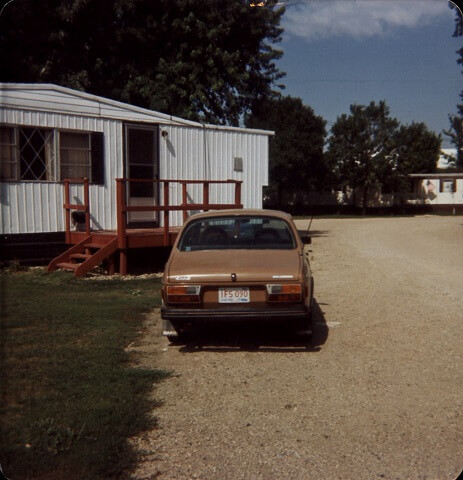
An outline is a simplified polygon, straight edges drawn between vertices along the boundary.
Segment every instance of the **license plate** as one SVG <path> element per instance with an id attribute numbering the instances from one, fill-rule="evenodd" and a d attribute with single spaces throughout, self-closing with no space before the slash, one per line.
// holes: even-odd
<path id="1" fill-rule="evenodd" d="M 250 295 L 249 288 L 245 287 L 243 288 L 219 288 L 219 303 L 250 303 Z"/>

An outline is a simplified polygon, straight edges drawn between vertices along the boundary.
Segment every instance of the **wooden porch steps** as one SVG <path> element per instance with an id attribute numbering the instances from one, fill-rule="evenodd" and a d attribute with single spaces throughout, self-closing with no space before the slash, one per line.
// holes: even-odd
<path id="1" fill-rule="evenodd" d="M 71 254 L 70 257 L 73 260 L 80 260 L 84 261 L 92 257 L 91 256 L 90 254 L 79 253 L 75 253 L 77 254 Z"/>
<path id="2" fill-rule="evenodd" d="M 62 269 L 71 271 L 75 271 L 79 265 L 78 263 L 73 263 L 63 262 L 56 265 L 58 269 Z"/>
<path id="3" fill-rule="evenodd" d="M 103 238 L 101 236 L 89 235 L 50 262 L 48 269 L 49 272 L 60 269 L 74 272 L 74 276 L 79 277 L 83 276 L 90 271 L 101 264 L 106 260 L 109 260 L 109 274 L 114 273 L 114 255 L 118 248 L 116 235 L 108 235 Z"/>

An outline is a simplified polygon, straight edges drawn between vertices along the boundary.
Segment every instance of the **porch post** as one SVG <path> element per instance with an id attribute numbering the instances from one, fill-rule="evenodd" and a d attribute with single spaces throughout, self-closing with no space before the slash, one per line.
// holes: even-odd
<path id="1" fill-rule="evenodd" d="M 119 274 L 123 275 L 127 275 L 127 247 L 126 224 L 126 190 L 125 179 L 117 178 L 116 181 L 116 197 L 117 219 L 117 238 L 119 253 Z"/>
<path id="2" fill-rule="evenodd" d="M 84 195 L 85 215 L 86 235 L 89 236 L 90 234 L 90 208 L 89 201 L 90 203 L 89 196 L 89 182 L 88 178 L 84 178 Z"/>
<path id="3" fill-rule="evenodd" d="M 163 204 L 164 210 L 163 209 L 164 214 L 163 219 L 164 219 L 163 234 L 163 238 L 164 246 L 169 246 L 169 208 L 168 210 L 169 204 L 169 182 L 164 180 L 163 184 L 164 192 L 163 190 L 164 206 Z"/>
<path id="4" fill-rule="evenodd" d="M 65 240 L 66 244 L 70 244 L 71 242 L 71 235 L 70 228 L 71 214 L 69 206 L 70 202 L 69 180 L 64 180 L 64 197 L 65 219 Z"/>
<path id="5" fill-rule="evenodd" d="M 203 201 L 204 211 L 208 211 L 209 209 L 209 182 L 205 181 L 203 184 Z"/>
<path id="6" fill-rule="evenodd" d="M 185 222 L 186 221 L 188 217 L 187 210 L 187 184 L 186 182 L 182 182 L 182 196 L 183 218 L 183 222 Z"/>
<path id="7" fill-rule="evenodd" d="M 236 181 L 235 186 L 235 206 L 236 208 L 240 208 L 241 202 L 241 181 Z"/>

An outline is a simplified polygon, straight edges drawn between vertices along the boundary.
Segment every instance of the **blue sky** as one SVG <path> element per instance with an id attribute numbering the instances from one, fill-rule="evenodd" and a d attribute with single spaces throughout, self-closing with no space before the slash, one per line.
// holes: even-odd
<path id="1" fill-rule="evenodd" d="M 277 46 L 285 52 L 278 65 L 287 74 L 283 81 L 286 87 L 282 94 L 299 97 L 327 122 L 327 130 L 340 114 L 349 112 L 350 105 L 354 103 L 364 105 L 374 101 L 385 100 L 390 109 L 390 115 L 397 118 L 401 123 L 423 122 L 432 130 L 438 133 L 449 127 L 448 115 L 455 113 L 463 83 L 462 67 L 458 65 L 456 52 L 463 44 L 462 37 L 453 38 L 455 11 L 449 9 L 447 0 L 295 0 L 286 2 L 287 8 L 282 20 L 285 31 L 282 42 Z M 443 135 L 443 148 L 451 147 L 447 136 Z"/>

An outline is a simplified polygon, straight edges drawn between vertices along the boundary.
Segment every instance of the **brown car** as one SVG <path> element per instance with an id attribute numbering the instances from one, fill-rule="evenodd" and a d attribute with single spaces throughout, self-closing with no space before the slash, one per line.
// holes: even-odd
<path id="1" fill-rule="evenodd" d="M 311 332 L 311 308 L 313 296 L 313 280 L 308 259 L 304 249 L 304 243 L 311 243 L 307 235 L 300 237 L 290 215 L 279 211 L 242 209 L 235 210 L 212 211 L 191 216 L 181 229 L 166 265 L 163 280 L 161 316 L 164 322 L 163 334 L 173 340 L 186 329 L 200 322 L 236 321 L 255 322 L 277 321 L 296 329 Z"/>

